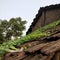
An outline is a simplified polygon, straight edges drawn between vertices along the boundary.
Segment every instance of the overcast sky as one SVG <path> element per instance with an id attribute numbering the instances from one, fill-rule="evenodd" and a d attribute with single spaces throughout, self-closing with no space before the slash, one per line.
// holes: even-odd
<path id="1" fill-rule="evenodd" d="M 16 17 L 21 17 L 23 19 L 21 20 L 26 20 L 27 22 L 26 27 L 26 31 L 24 33 L 25 36 L 25 33 L 31 24 L 31 23 L 35 17 L 35 16 L 37 13 L 40 7 L 47 6 L 47 5 L 56 4 L 60 3 L 60 0 L 0 0 L 0 19 L 4 19 L 2 20 L 7 19 L 8 20 L 13 17 L 15 18 Z"/>

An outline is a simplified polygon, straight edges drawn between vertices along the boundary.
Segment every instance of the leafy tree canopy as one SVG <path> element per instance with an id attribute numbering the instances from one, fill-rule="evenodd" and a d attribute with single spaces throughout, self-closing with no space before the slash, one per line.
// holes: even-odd
<path id="1" fill-rule="evenodd" d="M 23 33 L 23 30 L 25 30 L 25 27 L 26 21 L 21 21 L 23 20 L 19 17 L 15 18 L 11 18 L 9 21 L 5 20 L 1 20 L 0 18 L 0 43 L 3 43 L 1 42 L 11 40 L 12 35 L 15 39 L 16 38 L 21 37 Z"/>

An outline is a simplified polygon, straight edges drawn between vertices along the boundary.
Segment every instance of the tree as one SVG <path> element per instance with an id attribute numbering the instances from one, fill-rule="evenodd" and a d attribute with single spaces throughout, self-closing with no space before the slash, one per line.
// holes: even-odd
<path id="1" fill-rule="evenodd" d="M 0 38 L 2 35 L 2 39 L 0 39 L 0 41 L 3 40 L 8 41 L 9 39 L 10 41 L 12 36 L 16 38 L 21 37 L 23 33 L 23 30 L 25 30 L 25 27 L 26 21 L 21 21 L 23 20 L 19 17 L 17 18 L 11 18 L 9 21 L 5 20 L 2 21 L 1 19 L 0 22 L 1 20 L 0 25 L 0 30 L 1 34 L 0 32 Z"/>

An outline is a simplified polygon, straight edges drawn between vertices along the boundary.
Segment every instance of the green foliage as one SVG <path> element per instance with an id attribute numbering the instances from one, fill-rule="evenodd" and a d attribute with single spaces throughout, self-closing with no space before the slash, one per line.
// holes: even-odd
<path id="1" fill-rule="evenodd" d="M 4 54 L 4 53 L 9 51 L 12 50 L 16 50 L 18 49 L 14 47 L 17 46 L 21 45 L 21 44 L 26 42 L 29 41 L 34 40 L 38 38 L 41 38 L 46 37 L 51 35 L 51 32 L 45 32 L 45 31 L 55 27 L 59 25 L 60 25 L 60 20 L 59 20 L 57 21 L 56 21 L 52 23 L 50 23 L 50 24 L 40 28 L 40 29 L 37 30 L 25 36 L 20 38 L 20 39 L 13 40 L 8 42 L 4 42 L 4 43 L 0 45 L 0 53 Z M 3 48 L 2 49 L 2 47 L 3 47 Z"/>
<path id="2" fill-rule="evenodd" d="M 23 20 L 19 17 L 17 18 L 11 18 L 9 21 L 5 20 L 0 20 L 0 43 L 3 43 L 1 42 L 11 40 L 12 35 L 14 38 L 21 37 L 23 33 L 22 31 L 26 29 L 25 28 L 26 21 L 21 21 Z"/>

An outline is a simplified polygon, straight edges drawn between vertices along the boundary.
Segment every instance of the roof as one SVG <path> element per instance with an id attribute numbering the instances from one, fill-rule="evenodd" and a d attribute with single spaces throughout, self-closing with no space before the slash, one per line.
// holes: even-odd
<path id="1" fill-rule="evenodd" d="M 56 21 L 39 29 L 35 31 L 30 34 L 29 34 L 24 37 L 23 37 L 20 39 L 16 41 L 9 41 L 11 42 L 7 44 L 7 43 L 1 45 L 3 46 L 0 46 L 0 54 L 2 50 L 3 52 L 7 50 L 7 53 L 5 55 L 5 59 L 3 60 L 49 60 L 53 59 L 51 60 L 56 59 L 56 60 L 59 59 L 60 54 L 59 56 L 60 46 L 60 20 L 59 20 L 57 21 Z M 36 16 L 36 17 L 33 22 L 31 26 L 30 27 L 31 30 L 33 25 L 34 27 L 36 23 L 41 15 L 43 11 L 48 10 L 55 9 L 60 7 L 60 4 L 56 5 L 52 5 L 40 8 L 40 10 L 39 10 L 37 15 Z M 17 46 L 18 43 L 19 46 Z M 9 49 L 9 53 L 8 51 Z M 15 50 L 16 49 L 18 50 Z"/>
<path id="2" fill-rule="evenodd" d="M 46 59 L 51 60 L 53 58 L 57 58 L 54 56 L 58 56 L 60 55 L 56 55 L 59 53 L 60 49 L 60 39 L 59 39 L 56 41 L 48 42 L 34 45 L 34 46 L 28 48 L 24 51 L 18 52 L 11 52 L 6 54 L 5 56 L 5 60 L 48 60 Z"/>
<path id="3" fill-rule="evenodd" d="M 36 15 L 36 16 L 33 20 L 33 21 L 30 26 L 30 27 L 26 33 L 26 34 L 30 34 L 28 33 L 32 32 L 32 28 L 34 27 L 41 16 L 44 10 L 45 11 L 55 9 L 60 9 L 60 4 L 55 4 L 57 5 L 52 5 L 44 7 L 41 7 Z"/>
<path id="4" fill-rule="evenodd" d="M 41 42 L 41 41 L 44 42 L 45 40 L 44 39 L 48 39 L 50 36 L 55 35 L 55 34 L 60 32 L 60 20 L 58 20 L 54 22 L 47 25 L 38 29 L 30 34 L 29 34 L 25 36 L 20 38 L 20 39 L 17 39 L 17 40 L 12 40 L 8 42 L 5 42 L 4 43 L 0 45 L 0 55 L 2 55 L 3 54 L 4 55 L 6 52 L 9 52 L 13 50 L 13 51 L 21 50 L 21 48 L 16 48 L 22 44 L 26 43 L 26 42 L 30 42 L 35 40 L 36 41 L 38 39 L 39 40 L 40 39 L 40 41 L 39 42 Z M 53 40 L 56 40 L 56 38 L 54 39 Z M 50 39 L 50 42 L 52 39 Z M 52 37 L 51 37 L 52 38 Z M 48 40 L 49 41 L 49 40 Z M 2 48 L 3 47 L 3 48 Z"/>
<path id="5" fill-rule="evenodd" d="M 48 60 L 46 59 L 50 60 L 54 60 L 57 59 L 55 60 L 59 59 L 60 54 L 59 56 L 60 46 L 60 27 L 59 29 L 60 25 L 60 22 L 59 25 L 53 27 L 47 30 L 44 31 L 47 32 L 51 32 L 51 35 L 46 37 L 45 36 L 41 38 L 38 39 L 38 37 L 36 40 L 32 40 L 31 42 L 31 40 L 25 43 L 24 43 L 17 47 L 16 48 L 20 50 L 17 51 L 14 50 L 14 51 L 7 52 L 4 57 L 4 60 Z M 52 26 L 56 24 L 59 24 L 57 22 L 52 25 L 51 23 L 49 26 L 51 25 Z M 60 20 L 58 21 L 59 23 Z M 46 30 L 46 25 L 45 28 Z M 43 30 L 44 30 L 44 29 L 43 28 Z"/>
<path id="6" fill-rule="evenodd" d="M 58 51 L 59 51 L 60 47 L 59 48 L 60 42 L 59 44 L 60 40 L 60 20 L 58 20 L 45 26 L 40 28 L 40 29 L 37 30 L 33 32 L 32 33 L 25 36 L 17 40 L 6 42 L 1 45 L 0 46 L 0 55 L 4 55 L 5 53 L 5 60 L 14 60 L 12 59 L 19 60 L 29 60 L 26 58 L 30 58 L 28 59 L 32 58 L 32 60 L 34 59 L 34 60 L 36 59 L 32 57 L 37 57 L 37 56 L 45 58 L 52 57 L 50 56 L 51 52 L 50 54 L 51 50 L 53 50 L 54 54 Z M 48 53 L 47 51 L 48 49 Z"/>

